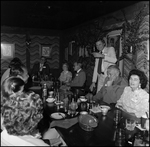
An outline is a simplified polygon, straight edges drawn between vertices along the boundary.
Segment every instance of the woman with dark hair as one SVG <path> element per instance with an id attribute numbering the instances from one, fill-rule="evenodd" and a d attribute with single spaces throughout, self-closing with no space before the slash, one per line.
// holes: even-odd
<path id="1" fill-rule="evenodd" d="M 8 78 L 10 73 L 10 69 L 15 65 L 23 65 L 20 59 L 16 57 L 14 58 L 13 58 L 9 64 L 8 68 L 3 74 L 1 78 L 1 86 L 3 82 L 6 78 Z"/>
<path id="2" fill-rule="evenodd" d="M 33 93 L 35 92 L 29 92 L 27 93 L 23 92 L 24 85 L 24 81 L 21 78 L 17 77 L 9 77 L 3 82 L 2 87 L 2 94 L 3 98 L 1 110 L 2 120 L 1 125 L 4 129 L 1 133 L 1 145 L 10 146 L 50 146 L 41 139 L 38 139 L 41 137 L 39 132 L 37 128 L 37 126 L 39 122 L 43 117 L 43 106 L 42 101 L 39 96 L 40 95 Z"/>
<path id="3" fill-rule="evenodd" d="M 120 99 L 117 102 L 116 107 L 120 108 L 130 113 L 133 113 L 137 118 L 144 117 L 145 117 L 147 111 L 148 113 L 149 111 L 149 94 L 143 89 L 146 87 L 147 83 L 147 78 L 145 74 L 141 71 L 137 69 L 132 69 L 134 70 L 131 70 L 128 77 L 129 85 L 130 86 L 125 87 L 123 94 L 122 94 Z"/>
<path id="4" fill-rule="evenodd" d="M 13 65 L 10 70 L 10 74 L 9 77 L 13 76 L 17 76 L 21 78 L 26 84 L 27 82 L 29 77 L 27 69 L 24 65 Z"/>

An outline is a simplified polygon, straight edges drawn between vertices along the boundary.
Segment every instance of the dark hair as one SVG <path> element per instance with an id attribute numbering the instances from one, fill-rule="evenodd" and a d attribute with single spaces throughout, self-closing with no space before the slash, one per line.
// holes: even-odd
<path id="1" fill-rule="evenodd" d="M 104 45 L 105 47 L 106 44 L 104 39 L 102 38 L 98 38 L 96 42 L 101 41 Z"/>
<path id="2" fill-rule="evenodd" d="M 69 64 L 66 62 L 62 64 L 62 66 L 64 65 L 68 66 L 66 67 L 69 68 Z"/>
<path id="3" fill-rule="evenodd" d="M 3 124 L 9 134 L 14 135 L 20 135 L 18 136 L 27 135 L 35 135 L 37 132 L 37 125 L 42 118 L 43 117 L 42 112 L 43 114 L 43 106 L 42 101 L 39 96 L 40 95 L 36 94 L 33 92 L 25 93 L 23 92 L 19 95 L 11 95 L 8 97 L 3 96 L 3 103 L 1 109 L 3 120 Z M 9 89 L 11 82 L 9 81 L 13 81 L 17 86 L 20 81 L 24 81 L 17 77 L 11 77 L 4 81 L 4 83 L 5 89 Z"/>
<path id="4" fill-rule="evenodd" d="M 146 76 L 144 72 L 137 69 L 134 69 L 129 72 L 128 81 L 129 82 L 130 77 L 133 75 L 137 75 L 138 76 L 140 80 L 141 86 L 142 89 L 146 88 L 146 86 L 148 81 Z"/>
<path id="5" fill-rule="evenodd" d="M 66 65 L 68 70 L 70 71 L 70 67 L 68 63 L 66 62 L 65 61 L 62 65 L 63 68 L 63 65 Z"/>
<path id="6" fill-rule="evenodd" d="M 48 62 L 47 61 L 47 57 L 46 59 L 44 56 L 41 56 L 41 60 L 43 58 L 44 59 L 44 63 Z"/>
<path id="7" fill-rule="evenodd" d="M 8 98 L 12 95 L 14 94 L 12 93 L 16 93 L 22 89 L 20 88 L 26 84 L 24 82 L 21 78 L 17 77 L 8 77 L 8 78 L 4 80 L 2 84 L 1 91 L 2 96 Z"/>
<path id="8" fill-rule="evenodd" d="M 78 58 L 74 63 L 78 63 L 76 64 L 81 65 L 79 66 L 83 68 L 83 64 L 84 60 L 82 56 Z"/>
<path id="9" fill-rule="evenodd" d="M 16 58 L 13 58 L 9 64 L 9 68 L 10 68 L 14 65 L 23 65 L 23 64 L 19 58 L 15 57 Z"/>
<path id="10" fill-rule="evenodd" d="M 18 76 L 18 75 L 22 76 L 24 72 L 23 68 L 27 68 L 23 65 L 15 64 L 16 65 L 12 65 L 10 69 L 10 75 L 8 76 Z"/>

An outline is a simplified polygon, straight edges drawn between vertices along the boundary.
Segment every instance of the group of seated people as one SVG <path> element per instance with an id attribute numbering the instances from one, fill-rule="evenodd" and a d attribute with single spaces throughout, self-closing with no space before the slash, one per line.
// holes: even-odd
<path id="1" fill-rule="evenodd" d="M 73 66 L 75 74 L 74 78 L 72 73 L 73 72 L 69 71 L 69 66 L 67 62 L 63 63 L 62 68 L 63 71 L 61 72 L 59 77 L 58 80 L 59 80 L 61 84 L 59 85 L 67 85 L 71 87 L 83 87 L 86 81 L 86 76 L 85 72 L 82 68 L 82 62 L 83 62 L 81 58 L 78 59 L 78 60 L 74 62 L 74 66 Z M 49 75 L 50 73 L 50 68 L 46 61 L 45 57 L 41 57 L 41 58 L 40 62 L 36 63 L 33 67 L 31 72 L 33 76 L 34 75 L 37 75 L 38 73 L 42 75 Z"/>
<path id="2" fill-rule="evenodd" d="M 97 103 L 104 102 L 108 104 L 115 104 L 116 107 L 123 110 L 124 111 L 134 115 L 138 118 L 143 117 L 145 118 L 147 111 L 149 114 L 149 95 L 144 88 L 146 88 L 147 82 L 147 78 L 143 71 L 136 69 L 131 70 L 128 77 L 128 85 L 125 81 L 121 76 L 119 68 L 115 65 L 110 65 L 107 70 L 107 76 L 105 79 L 105 81 L 103 87 L 97 93 L 97 94 L 92 97 L 94 101 L 99 102 Z M 91 98 L 90 93 L 85 96 L 89 99 Z"/>
<path id="3" fill-rule="evenodd" d="M 10 146 L 15 146 L 19 145 L 30 146 L 34 145 L 37 146 L 50 146 L 44 139 L 48 139 L 41 136 L 37 128 L 38 124 L 43 117 L 43 103 L 39 95 L 32 91 L 25 90 L 26 85 L 29 77 L 26 67 L 19 61 L 14 62 L 10 64 L 8 73 L 1 77 L 1 131 L 2 129 L 1 136 L 1 145 Z M 149 114 L 149 95 L 144 89 L 147 84 L 147 78 L 143 72 L 137 69 L 131 70 L 128 77 L 128 85 L 121 76 L 119 68 L 115 65 L 110 65 L 107 70 L 107 76 L 104 83 L 103 87 L 101 89 L 97 94 L 93 96 L 93 100 L 99 102 L 103 101 L 108 104 L 114 103 L 117 108 L 121 109 L 126 112 L 133 114 L 138 118 L 142 117 L 148 112 Z M 72 81 L 72 74 L 68 70 L 67 64 L 63 64 L 63 71 L 60 75 L 59 80 L 63 83 L 67 84 L 71 86 L 83 86 L 86 80 L 86 75 L 82 68 L 82 62 L 76 61 L 74 64 L 74 69 L 76 72 L 76 74 Z M 85 97 L 90 98 L 88 93 Z"/>

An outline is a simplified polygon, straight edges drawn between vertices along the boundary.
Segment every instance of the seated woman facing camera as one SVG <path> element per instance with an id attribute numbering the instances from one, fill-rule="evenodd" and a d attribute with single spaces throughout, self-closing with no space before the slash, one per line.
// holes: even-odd
<path id="1" fill-rule="evenodd" d="M 2 117 L 1 125 L 4 129 L 1 133 L 1 145 L 4 146 L 50 146 L 42 140 L 39 132 L 37 128 L 37 126 L 39 122 L 43 117 L 42 112 L 43 114 L 43 106 L 42 101 L 39 96 L 40 95 L 33 93 L 35 92 L 29 92 L 27 93 L 23 92 L 25 83 L 21 78 L 17 77 L 9 77 L 3 82 L 1 91 L 3 98 L 1 110 L 1 119 Z"/>
<path id="2" fill-rule="evenodd" d="M 145 117 L 147 111 L 148 113 L 149 111 L 149 94 L 143 89 L 146 87 L 147 83 L 147 78 L 145 74 L 141 71 L 137 69 L 132 69 L 134 70 L 131 70 L 128 77 L 129 85 L 130 86 L 125 87 L 123 94 L 122 94 L 120 99 L 117 102 L 116 107 L 120 108 L 126 112 L 133 114 L 138 118 L 143 117 Z"/>
<path id="3" fill-rule="evenodd" d="M 68 69 L 68 64 L 66 63 L 64 63 L 62 67 L 63 70 L 60 75 L 59 79 L 61 83 L 61 85 L 63 85 L 69 83 L 72 79 L 72 74 Z"/>

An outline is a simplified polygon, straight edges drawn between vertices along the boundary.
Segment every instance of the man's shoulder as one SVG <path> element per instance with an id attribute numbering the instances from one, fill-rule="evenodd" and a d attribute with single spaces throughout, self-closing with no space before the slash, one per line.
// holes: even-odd
<path id="1" fill-rule="evenodd" d="M 108 49 L 106 50 L 111 50 L 115 48 L 111 46 L 109 47 L 105 47 Z"/>
<path id="2" fill-rule="evenodd" d="M 83 69 L 79 72 L 83 75 L 86 75 L 85 71 Z"/>

